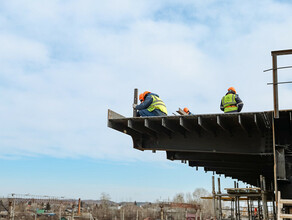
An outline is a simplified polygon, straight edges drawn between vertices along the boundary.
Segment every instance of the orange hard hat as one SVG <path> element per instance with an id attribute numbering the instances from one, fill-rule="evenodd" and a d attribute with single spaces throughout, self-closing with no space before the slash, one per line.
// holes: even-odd
<path id="1" fill-rule="evenodd" d="M 144 101 L 145 96 L 149 93 L 151 93 L 149 91 L 145 91 L 145 92 L 140 94 L 139 96 L 139 100 L 142 101 Z"/>
<path id="2" fill-rule="evenodd" d="M 184 110 L 184 112 L 188 113 L 189 111 L 190 110 L 186 107 L 182 110 Z"/>
<path id="3" fill-rule="evenodd" d="M 234 87 L 229 87 L 228 90 L 229 92 L 230 90 L 236 93 L 236 91 Z"/>
<path id="4" fill-rule="evenodd" d="M 144 97 L 142 92 L 139 96 L 139 100 L 142 101 L 144 100 Z"/>

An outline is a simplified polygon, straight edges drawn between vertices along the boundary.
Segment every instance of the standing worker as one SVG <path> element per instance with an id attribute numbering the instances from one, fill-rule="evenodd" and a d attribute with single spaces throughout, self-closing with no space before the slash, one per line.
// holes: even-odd
<path id="1" fill-rule="evenodd" d="M 220 109 L 226 113 L 230 113 L 239 112 L 241 111 L 243 107 L 243 103 L 241 99 L 239 97 L 237 93 L 236 95 L 236 91 L 234 87 L 230 87 L 229 89 L 228 87 L 228 91 L 226 94 L 221 100 Z"/>
<path id="2" fill-rule="evenodd" d="M 149 92 L 150 91 L 145 91 L 145 92 L 140 94 L 139 97 L 140 102 L 141 100 L 141 104 L 137 105 L 138 104 L 133 104 L 133 108 L 137 110 L 138 110 L 137 115 L 137 117 L 156 116 L 167 116 L 167 111 L 166 107 L 164 103 L 159 97 L 157 94 Z"/>

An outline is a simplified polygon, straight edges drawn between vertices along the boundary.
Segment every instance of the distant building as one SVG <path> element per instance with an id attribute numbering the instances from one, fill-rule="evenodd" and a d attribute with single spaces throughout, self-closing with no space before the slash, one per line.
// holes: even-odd
<path id="1" fill-rule="evenodd" d="M 197 215 L 193 214 L 187 213 L 186 218 L 186 220 L 196 220 L 196 216 Z M 197 218 L 198 220 L 199 218 L 200 217 Z"/>

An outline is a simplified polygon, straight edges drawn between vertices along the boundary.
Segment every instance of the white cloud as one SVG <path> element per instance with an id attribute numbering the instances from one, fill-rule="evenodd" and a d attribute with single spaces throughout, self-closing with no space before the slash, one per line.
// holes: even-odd
<path id="1" fill-rule="evenodd" d="M 10 155 L 48 155 L 58 157 L 77 157 L 110 158 L 116 160 L 121 157 L 126 160 L 165 160 L 165 154 L 154 155 L 133 150 L 130 137 L 116 132 L 106 127 L 106 110 L 110 108 L 126 116 L 130 116 L 133 89 L 148 90 L 158 93 L 167 104 L 170 114 L 180 107 L 188 106 L 194 113 L 219 112 L 219 103 L 227 88 L 232 85 L 236 87 L 245 104 L 244 111 L 253 111 L 268 110 L 272 108 L 272 89 L 265 84 L 271 80 L 270 73 L 261 72 L 271 66 L 270 50 L 289 48 L 291 32 L 287 27 L 291 26 L 292 17 L 289 9 L 292 5 L 282 4 L 267 0 L 261 3 L 235 1 L 231 4 L 219 4 L 215 1 L 207 1 L 196 3 L 189 1 L 182 3 L 178 1 L 164 2 L 146 1 L 108 1 L 102 2 L 89 1 L 46 1 L 42 2 L 12 1 L 2 3 L 1 27 L 5 30 L 0 33 L 0 54 L 2 69 L 0 73 L 0 125 L 1 136 L 0 147 L 3 157 Z M 289 87 L 282 87 L 281 92 L 281 107 L 290 108 Z"/>
<path id="2" fill-rule="evenodd" d="M 20 36 L 18 36 L 11 34 L 6 34 L 0 33 L 0 42 L 1 40 L 0 49 L 0 56 L 1 64 L 2 62 L 5 66 L 5 63 L 9 62 L 18 63 L 24 64 L 25 63 L 29 65 L 30 63 L 37 64 L 45 64 L 48 60 L 48 52 L 46 46 L 39 42 L 33 41 Z"/>

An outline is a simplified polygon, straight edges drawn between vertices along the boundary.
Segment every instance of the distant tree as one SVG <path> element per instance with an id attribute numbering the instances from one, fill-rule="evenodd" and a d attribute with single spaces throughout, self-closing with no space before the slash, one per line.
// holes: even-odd
<path id="1" fill-rule="evenodd" d="M 110 195 L 104 192 L 102 192 L 100 196 L 100 202 L 101 202 L 100 206 L 97 206 L 93 211 L 94 215 L 98 218 L 96 219 L 105 220 L 111 219 L 110 211 L 109 207 L 110 209 Z"/>
<path id="2" fill-rule="evenodd" d="M 49 205 L 49 201 L 46 205 L 46 210 L 50 210 L 51 208 L 50 203 Z"/>
<path id="3" fill-rule="evenodd" d="M 190 192 L 186 193 L 185 197 L 186 203 L 195 203 L 195 201 L 194 201 L 192 193 L 188 193 Z"/>
<path id="4" fill-rule="evenodd" d="M 196 188 L 194 192 L 192 193 L 194 201 L 198 203 L 200 203 L 204 200 L 200 198 L 202 197 L 206 197 L 211 195 L 206 189 L 202 188 Z"/>
<path id="5" fill-rule="evenodd" d="M 100 198 L 102 205 L 109 205 L 110 199 L 111 199 L 110 195 L 104 192 L 102 192 Z"/>
<path id="6" fill-rule="evenodd" d="M 184 194 L 182 193 L 178 193 L 174 196 L 173 201 L 173 202 L 178 203 L 184 203 L 185 202 L 184 198 Z"/>
<path id="7" fill-rule="evenodd" d="M 200 197 L 206 197 L 211 196 L 211 192 L 210 194 L 206 189 L 202 188 L 196 188 L 192 195 L 193 195 L 194 202 L 200 205 L 201 206 L 201 210 L 204 214 L 204 217 L 207 218 L 210 216 L 211 216 L 212 210 L 212 200 L 207 199 L 203 199 Z"/>

